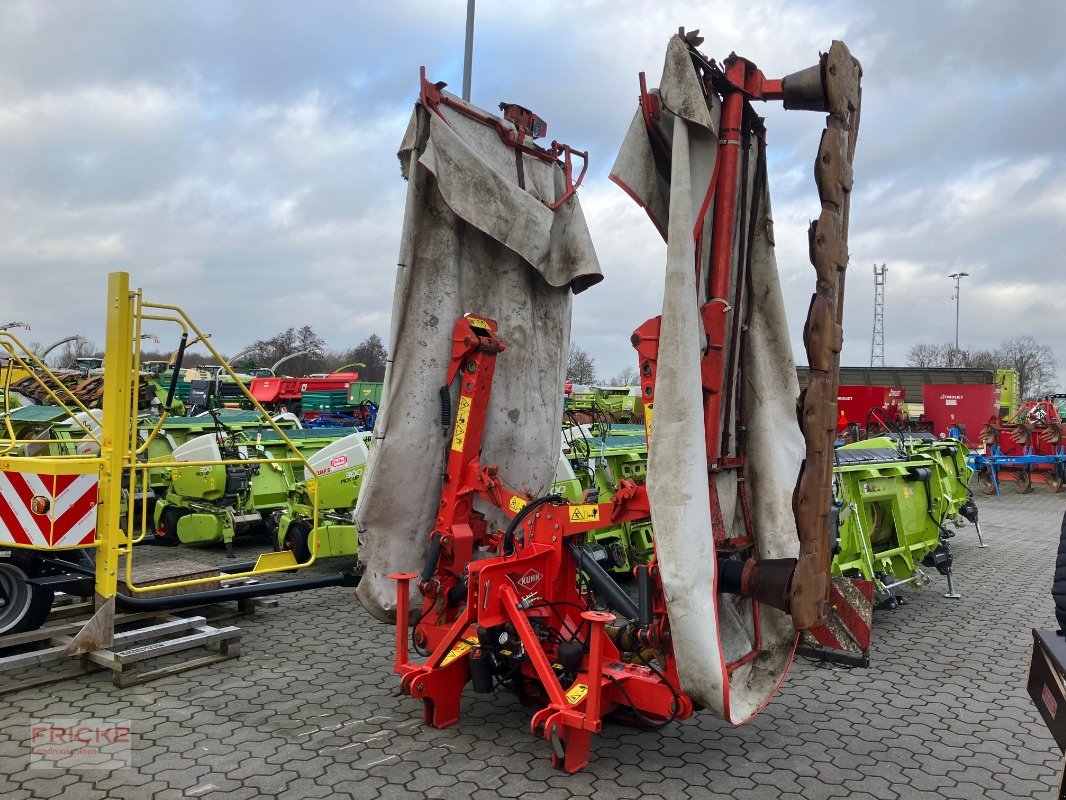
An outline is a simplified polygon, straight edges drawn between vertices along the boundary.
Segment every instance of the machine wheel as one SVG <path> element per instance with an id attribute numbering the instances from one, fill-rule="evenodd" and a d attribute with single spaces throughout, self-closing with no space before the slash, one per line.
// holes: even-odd
<path id="1" fill-rule="evenodd" d="M 995 485 L 992 479 L 990 471 L 987 468 L 978 473 L 978 480 L 985 495 L 995 495 L 996 491 Z"/>
<path id="2" fill-rule="evenodd" d="M 0 635 L 38 629 L 49 614 L 54 597 L 53 590 L 30 584 L 26 572 L 14 564 L 6 561 L 0 563 Z"/>
<path id="3" fill-rule="evenodd" d="M 156 532 L 156 543 L 168 546 L 178 546 L 180 543 L 177 532 L 178 528 L 178 521 L 187 513 L 177 508 L 167 507 L 162 510 L 160 521 L 160 525 Z"/>
<path id="4" fill-rule="evenodd" d="M 283 549 L 292 551 L 297 562 L 302 563 L 307 561 L 310 557 L 309 543 L 311 528 L 306 522 L 293 522 L 288 526 L 283 542 Z"/>
<path id="5" fill-rule="evenodd" d="M 1033 492 L 1034 490 L 1032 486 L 1032 478 L 1030 473 L 1026 471 L 1018 472 L 1015 477 L 1015 487 L 1017 492 L 1021 494 L 1028 494 Z"/>

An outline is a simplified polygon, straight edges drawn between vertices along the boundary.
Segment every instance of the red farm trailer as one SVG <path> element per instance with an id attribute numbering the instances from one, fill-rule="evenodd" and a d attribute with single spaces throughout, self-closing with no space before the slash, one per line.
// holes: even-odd
<path id="1" fill-rule="evenodd" d="M 1000 387 L 994 384 L 930 384 L 922 387 L 924 409 L 923 418 L 932 424 L 932 432 L 939 437 L 950 437 L 952 428 L 958 429 L 960 439 L 972 447 L 979 447 L 982 427 L 998 422 Z"/>
<path id="2" fill-rule="evenodd" d="M 851 425 L 857 425 L 862 431 L 868 422 L 879 422 L 886 417 L 894 423 L 899 423 L 903 415 L 904 388 L 899 386 L 842 385 L 838 388 L 837 407 L 837 429 L 840 434 Z M 871 412 L 876 410 L 882 413 L 871 416 Z"/>

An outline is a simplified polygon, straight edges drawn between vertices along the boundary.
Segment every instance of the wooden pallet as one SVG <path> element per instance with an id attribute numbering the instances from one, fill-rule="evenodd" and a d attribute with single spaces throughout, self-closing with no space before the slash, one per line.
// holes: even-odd
<path id="1" fill-rule="evenodd" d="M 117 615 L 113 646 L 74 657 L 62 655 L 83 623 L 79 622 L 46 626 L 38 630 L 4 637 L 0 644 L 4 649 L 30 646 L 36 649 L 0 657 L 0 695 L 69 678 L 109 669 L 115 686 L 125 687 L 237 657 L 240 651 L 241 630 L 234 626 L 216 626 L 202 616 L 181 617 L 173 614 L 144 612 Z M 145 668 L 150 660 L 204 647 L 210 648 L 212 653 L 149 669 Z M 47 673 L 15 680 L 5 679 L 28 670 L 47 668 Z"/>

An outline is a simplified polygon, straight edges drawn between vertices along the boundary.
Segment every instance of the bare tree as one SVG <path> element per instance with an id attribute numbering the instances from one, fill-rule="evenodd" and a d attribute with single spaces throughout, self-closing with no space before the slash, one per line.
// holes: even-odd
<path id="1" fill-rule="evenodd" d="M 910 366 L 927 368 L 936 367 L 955 368 L 973 366 L 969 363 L 970 357 L 968 351 L 955 347 L 950 343 L 939 344 L 924 343 L 913 345 L 907 352 L 907 361 Z"/>
<path id="2" fill-rule="evenodd" d="M 941 345 L 925 343 L 920 343 L 912 346 L 908 349 L 906 357 L 909 366 L 920 367 L 938 367 L 944 365 L 945 355 L 945 346 Z"/>
<path id="3" fill-rule="evenodd" d="M 362 380 L 373 381 L 383 381 L 387 359 L 387 351 L 378 335 L 372 334 L 353 348 L 338 354 L 336 366 L 354 363 L 360 363 L 365 366 L 357 368 Z"/>
<path id="4" fill-rule="evenodd" d="M 88 357 L 102 357 L 103 353 L 95 343 L 83 338 L 79 338 L 66 343 L 52 358 L 53 366 L 63 369 L 74 369 L 77 365 L 77 359 Z"/>
<path id="5" fill-rule="evenodd" d="M 595 358 L 575 343 L 571 343 L 569 350 L 566 376 L 569 381 L 580 384 L 593 384 L 597 382 Z"/>
<path id="6" fill-rule="evenodd" d="M 245 360 L 249 365 L 257 363 L 261 366 L 269 366 L 281 359 L 301 351 L 310 351 L 307 355 L 303 355 L 286 363 L 284 372 L 299 375 L 304 375 L 323 370 L 325 366 L 324 356 L 325 340 L 317 334 L 310 325 L 305 325 L 298 329 L 292 327 L 265 340 L 258 340 L 245 349 L 248 358 L 241 358 L 241 367 L 245 366 Z"/>
<path id="7" fill-rule="evenodd" d="M 919 367 L 962 367 L 987 370 L 1014 369 L 1018 374 L 1021 397 L 1027 399 L 1042 396 L 1058 389 L 1057 372 L 1057 360 L 1052 347 L 1046 344 L 1040 344 L 1034 337 L 1026 335 L 1006 340 L 996 350 L 968 350 L 956 349 L 952 344 L 931 344 L 925 343 L 913 345 L 907 352 L 908 365 Z"/>
<path id="8" fill-rule="evenodd" d="M 632 386 L 638 384 L 638 374 L 636 369 L 631 366 L 627 366 L 610 380 L 610 386 Z"/>
<path id="9" fill-rule="evenodd" d="M 1032 336 L 1024 335 L 1005 340 L 1001 346 L 1000 351 L 1002 368 L 1012 368 L 1018 372 L 1020 394 L 1022 398 L 1029 399 L 1045 395 L 1058 389 L 1057 370 L 1057 360 L 1051 345 L 1041 344 Z"/>

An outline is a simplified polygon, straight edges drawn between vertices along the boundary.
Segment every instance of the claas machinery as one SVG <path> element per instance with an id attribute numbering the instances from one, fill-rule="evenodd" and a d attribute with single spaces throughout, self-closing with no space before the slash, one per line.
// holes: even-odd
<path id="1" fill-rule="evenodd" d="M 967 450 L 963 442 L 918 434 L 896 434 L 847 444 L 835 449 L 834 490 L 839 523 L 831 539 L 834 577 L 861 577 L 874 583 L 876 599 L 890 609 L 903 601 L 897 587 L 923 585 L 926 580 L 921 565 L 932 566 L 948 578 L 948 597 L 956 597 L 951 582 L 952 558 L 948 541 L 965 518 L 976 525 L 982 547 L 977 508 L 967 486 L 973 471 L 966 462 Z"/>
<path id="2" fill-rule="evenodd" d="M 371 433 L 358 432 L 349 434 L 308 457 L 309 467 L 305 467 L 303 479 L 290 488 L 286 507 L 279 517 L 277 535 L 279 543 L 284 549 L 292 551 L 299 562 L 305 562 L 313 553 L 318 558 L 353 555 L 358 553 L 357 533 L 352 518 L 366 464 Z M 314 495 L 318 498 L 318 526 L 314 522 Z"/>
<path id="3" fill-rule="evenodd" d="M 303 507 L 309 507 L 307 478 L 296 473 L 293 464 L 279 459 L 281 452 L 291 444 L 306 458 L 324 449 L 337 446 L 339 439 L 345 442 L 340 451 L 332 451 L 340 464 L 362 467 L 366 460 L 366 447 L 361 434 L 344 435 L 351 429 L 305 429 L 288 431 L 284 440 L 272 431 L 231 430 L 216 416 L 216 431 L 196 437 L 177 447 L 170 456 L 158 461 L 166 487 L 153 509 L 157 542 L 164 544 L 225 544 L 228 556 L 233 557 L 235 537 L 240 530 L 264 530 L 278 541 L 279 545 L 307 554 L 307 539 L 302 533 L 303 520 L 293 529 L 280 532 L 279 521 L 289 508 L 291 493 L 302 482 Z M 182 462 L 219 462 L 214 466 L 182 466 Z M 267 459 L 262 463 L 245 463 L 250 458 Z"/>

